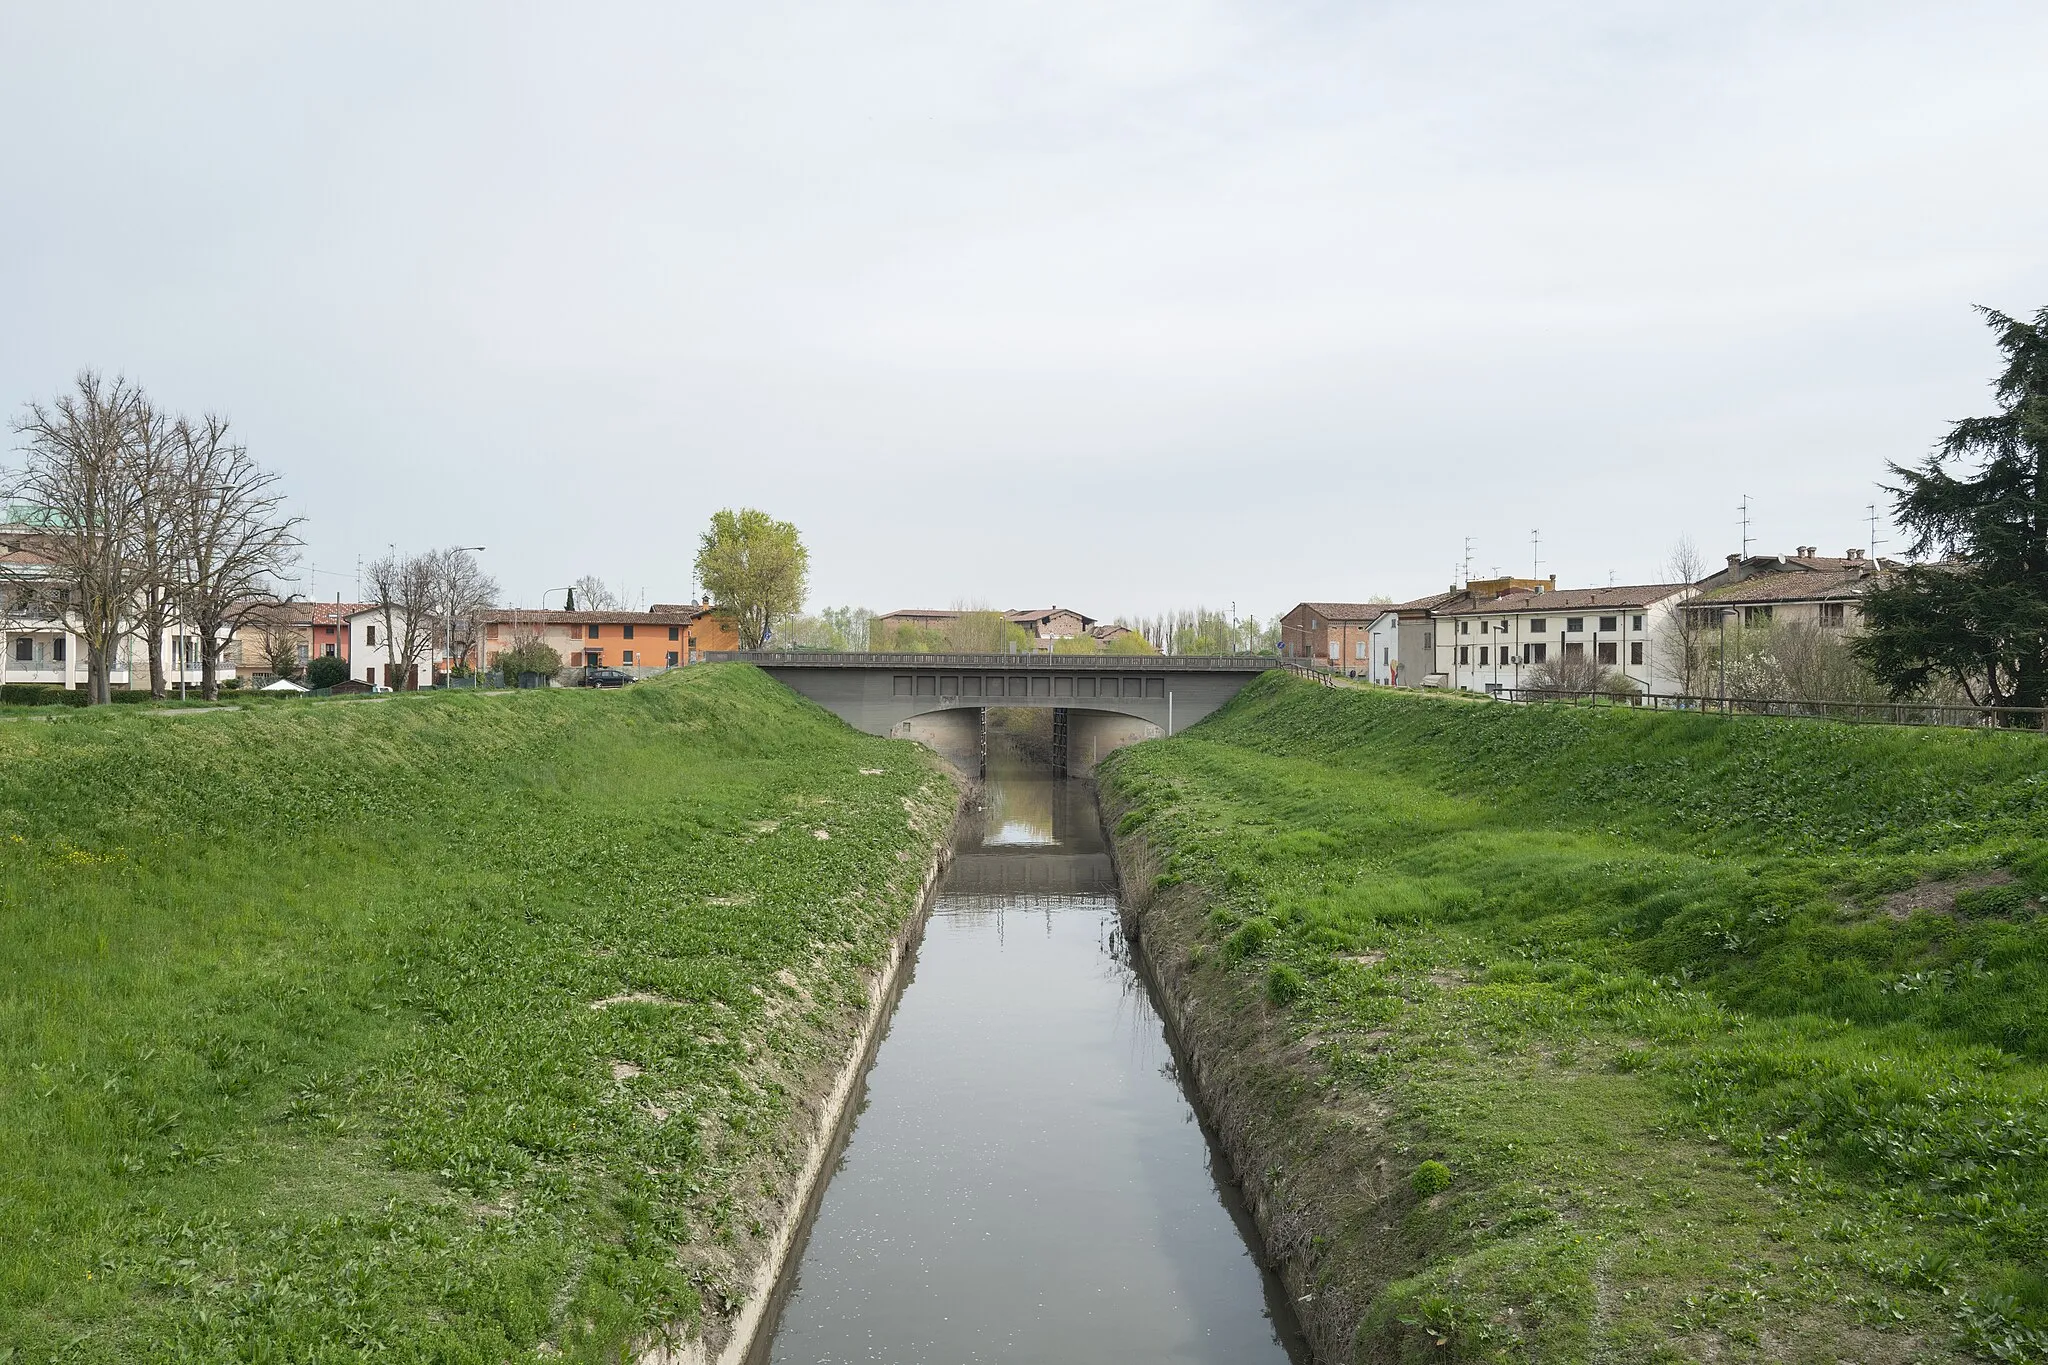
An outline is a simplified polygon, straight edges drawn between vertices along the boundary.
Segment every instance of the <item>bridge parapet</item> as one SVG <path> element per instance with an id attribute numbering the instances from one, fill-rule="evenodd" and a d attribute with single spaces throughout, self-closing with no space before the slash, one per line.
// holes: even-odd
<path id="1" fill-rule="evenodd" d="M 1257 676 L 1288 665 L 1272 656 L 1213 656 L 758 652 L 707 653 L 706 660 L 750 662 L 858 728 L 875 734 L 922 738 L 943 749 L 942 739 L 970 720 L 978 727 L 982 707 L 1034 707 L 1094 716 L 1080 728 L 1090 734 L 1087 753 L 1149 734 L 1172 733 L 1211 714 Z M 974 711 L 972 718 L 940 713 Z"/>
<path id="2" fill-rule="evenodd" d="M 1100 672 L 1194 672 L 1255 673 L 1290 667 L 1289 661 L 1265 655 L 1155 655 L 958 653 L 954 654 L 901 652 L 873 653 L 813 651 L 713 651 L 702 654 L 705 661 L 742 661 L 766 668 L 944 669 L 990 671 L 1010 670 Z"/>

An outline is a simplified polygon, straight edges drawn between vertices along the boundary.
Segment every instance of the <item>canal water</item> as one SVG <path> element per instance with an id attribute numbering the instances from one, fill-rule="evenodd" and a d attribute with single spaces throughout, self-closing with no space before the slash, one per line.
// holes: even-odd
<path id="1" fill-rule="evenodd" d="M 855 1127 L 823 1199 L 764 1358 L 778 1365 L 1155 1362 L 1276 1365 L 1307 1360 L 1282 1289 L 1248 1249 L 1249 1223 L 1183 1086 L 1158 1013 L 1120 934 L 1115 883 L 1091 788 L 1024 761 L 994 737 L 985 794 L 962 833 L 904 993 L 875 1059 Z"/>

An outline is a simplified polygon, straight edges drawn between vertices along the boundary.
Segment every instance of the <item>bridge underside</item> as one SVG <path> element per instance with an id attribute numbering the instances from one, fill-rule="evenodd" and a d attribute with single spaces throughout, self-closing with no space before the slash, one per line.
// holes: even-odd
<path id="1" fill-rule="evenodd" d="M 1274 665 L 1266 660 L 1144 658 L 1126 661 L 1085 656 L 1068 660 L 1055 656 L 958 656 L 927 662 L 917 656 L 744 656 L 787 685 L 868 734 L 919 739 L 957 762 L 971 729 L 977 756 L 984 707 L 1046 708 L 1065 713 L 1063 728 L 1072 767 L 1083 769 L 1114 748 L 1146 737 L 1177 732 L 1217 711 L 1249 681 Z"/>

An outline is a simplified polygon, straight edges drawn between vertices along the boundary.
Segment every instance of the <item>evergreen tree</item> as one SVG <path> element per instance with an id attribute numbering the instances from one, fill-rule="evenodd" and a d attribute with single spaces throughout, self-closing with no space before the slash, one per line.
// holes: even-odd
<path id="1" fill-rule="evenodd" d="M 2028 707 L 2048 705 L 2048 308 L 2041 309 L 2030 323 L 1982 308 L 2008 361 L 1994 388 L 2002 410 L 1994 416 L 1958 420 L 1935 453 L 1920 468 L 1890 467 L 1902 483 L 1891 488 L 1897 522 L 1914 533 L 1910 554 L 1931 561 L 1904 569 L 1865 597 L 1866 634 L 1856 647 L 1875 675 L 1898 698 L 1913 694 L 1935 680 L 1954 679 L 1979 704 Z"/>

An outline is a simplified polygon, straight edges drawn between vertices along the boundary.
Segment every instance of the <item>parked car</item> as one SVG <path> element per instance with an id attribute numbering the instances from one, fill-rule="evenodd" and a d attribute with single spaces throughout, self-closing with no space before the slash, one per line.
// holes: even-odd
<path id="1" fill-rule="evenodd" d="M 579 685 L 587 687 L 624 687 L 635 680 L 632 674 L 622 669 L 601 667 L 586 669 Z"/>

